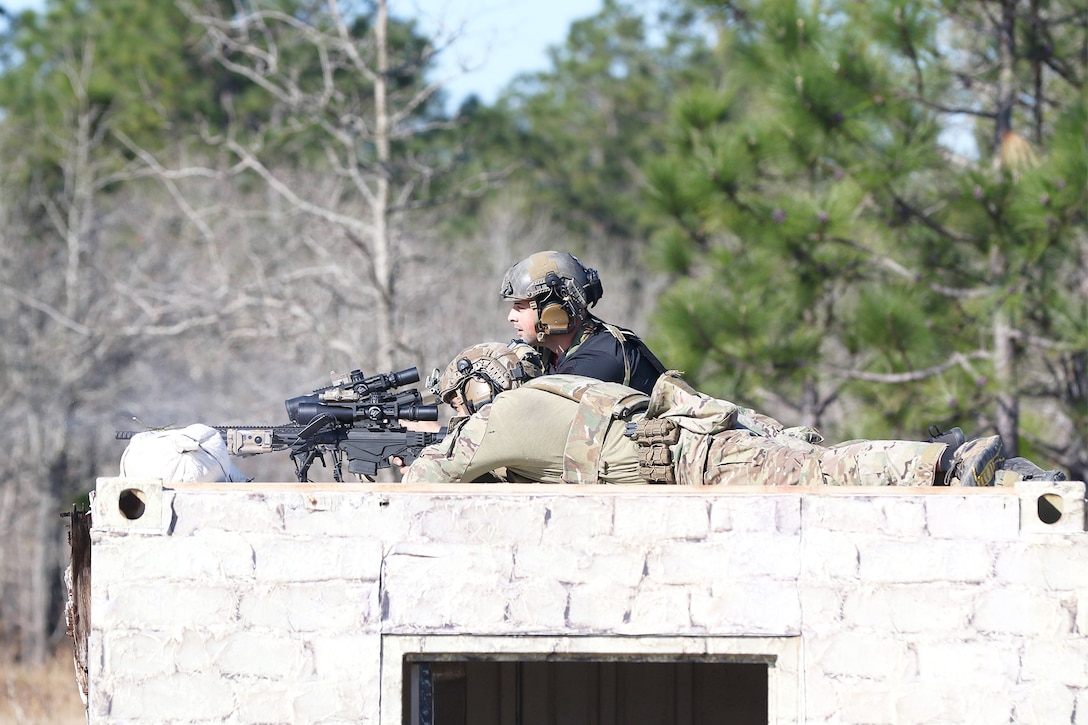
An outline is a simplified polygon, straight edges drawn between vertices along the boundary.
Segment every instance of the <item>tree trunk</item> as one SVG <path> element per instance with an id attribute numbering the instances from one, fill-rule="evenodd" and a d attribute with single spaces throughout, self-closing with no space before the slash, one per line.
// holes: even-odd
<path id="1" fill-rule="evenodd" d="M 389 223 L 390 209 L 388 169 L 391 161 L 390 117 L 388 108 L 387 85 L 389 60 L 387 36 L 388 16 L 386 0 L 377 0 L 374 29 L 375 35 L 377 72 L 374 85 L 375 121 L 375 143 L 378 163 L 372 204 L 374 277 L 378 287 L 377 294 L 380 306 L 378 324 L 379 343 L 376 364 L 384 372 L 392 369 L 396 339 L 395 320 L 396 304 L 395 273 L 395 252 Z"/>
<path id="2" fill-rule="evenodd" d="M 1000 158 L 1000 150 L 1006 135 L 1011 132 L 1012 113 L 1014 105 L 1015 69 L 1016 0 L 1002 0 L 1002 16 L 998 28 L 999 68 L 996 104 L 995 133 L 993 143 L 995 157 Z"/>

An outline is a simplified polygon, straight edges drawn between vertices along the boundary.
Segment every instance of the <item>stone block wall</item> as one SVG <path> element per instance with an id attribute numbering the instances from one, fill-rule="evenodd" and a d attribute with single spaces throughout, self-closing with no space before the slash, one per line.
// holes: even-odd
<path id="1" fill-rule="evenodd" d="M 405 486 L 373 484 L 180 484 L 100 478 L 92 504 L 88 722 L 239 723 L 353 722 L 392 725 L 403 722 L 404 658 L 425 653 L 614 656 L 760 658 L 769 665 L 768 717 L 772 723 L 1088 723 L 1088 545 L 1083 482 L 1020 483 L 1015 489 L 723 488 L 506 485 Z"/>

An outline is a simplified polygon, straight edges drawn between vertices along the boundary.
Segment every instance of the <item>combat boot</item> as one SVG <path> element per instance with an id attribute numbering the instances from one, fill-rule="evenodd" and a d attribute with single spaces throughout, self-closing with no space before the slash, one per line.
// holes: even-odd
<path id="1" fill-rule="evenodd" d="M 1015 457 L 1006 460 L 999 468 L 1018 474 L 1022 480 L 1047 481 L 1063 481 L 1067 479 L 1064 472 L 1055 469 L 1045 470 L 1024 457 Z"/>
<path id="2" fill-rule="evenodd" d="M 934 443 L 945 443 L 946 447 L 937 465 L 937 471 L 945 473 L 951 471 L 956 451 L 965 443 L 965 435 L 959 427 L 954 427 L 943 433 L 936 425 L 931 425 L 928 430 L 931 436 L 927 442 Z"/>
<path id="3" fill-rule="evenodd" d="M 952 485 L 957 483 L 962 486 L 993 486 L 996 472 L 1004 461 L 1004 452 L 1001 437 L 996 435 L 970 441 L 959 447 L 954 456 L 951 468 L 946 474 L 945 485 Z"/>

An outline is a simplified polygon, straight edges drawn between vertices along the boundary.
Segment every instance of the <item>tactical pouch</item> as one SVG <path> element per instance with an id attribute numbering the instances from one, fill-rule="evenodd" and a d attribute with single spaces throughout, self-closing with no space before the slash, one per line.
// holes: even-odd
<path id="1" fill-rule="evenodd" d="M 672 445 L 678 442 L 681 429 L 671 420 L 667 418 L 644 418 L 637 421 L 628 423 L 625 434 L 641 446 L 659 444 Z"/>
<path id="2" fill-rule="evenodd" d="M 651 419 L 645 418 L 636 422 L 628 423 L 626 433 L 638 446 L 639 475 L 651 483 L 676 484 L 671 447 L 670 446 L 678 442 L 681 429 L 670 419 Z"/>

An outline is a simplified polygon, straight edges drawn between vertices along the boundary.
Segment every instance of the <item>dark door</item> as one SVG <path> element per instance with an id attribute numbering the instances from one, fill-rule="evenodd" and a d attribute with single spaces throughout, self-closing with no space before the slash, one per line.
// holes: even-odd
<path id="1" fill-rule="evenodd" d="M 768 719 L 768 673 L 766 664 L 727 662 L 547 661 L 473 661 L 416 662 L 406 667 L 409 683 L 405 711 L 405 725 L 767 725 Z"/>

